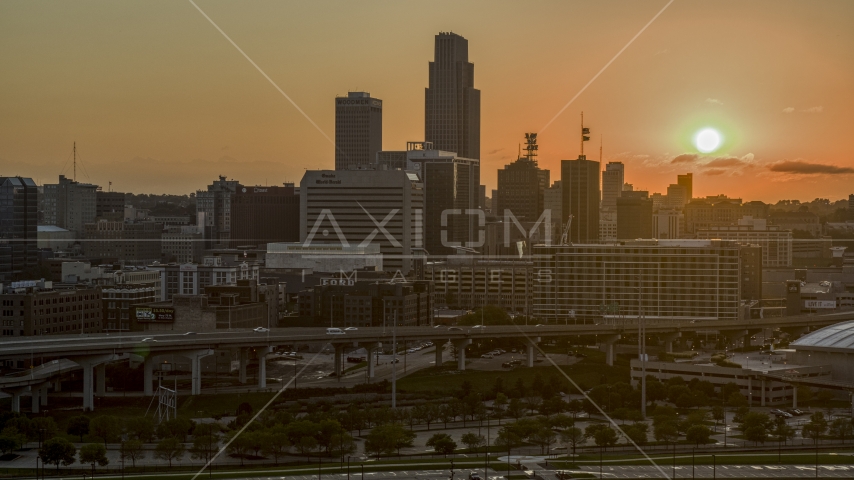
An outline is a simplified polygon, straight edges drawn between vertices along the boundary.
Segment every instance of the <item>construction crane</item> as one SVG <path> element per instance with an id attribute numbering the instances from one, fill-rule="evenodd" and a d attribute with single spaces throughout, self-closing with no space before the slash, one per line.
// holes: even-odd
<path id="1" fill-rule="evenodd" d="M 569 214 L 568 220 L 564 228 L 560 241 L 559 245 L 571 245 L 568 241 L 568 236 L 571 224 L 573 219 L 573 215 Z"/>

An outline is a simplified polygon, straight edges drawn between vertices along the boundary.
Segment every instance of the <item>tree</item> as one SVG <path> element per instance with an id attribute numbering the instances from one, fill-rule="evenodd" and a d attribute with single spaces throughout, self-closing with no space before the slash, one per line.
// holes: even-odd
<path id="1" fill-rule="evenodd" d="M 704 444 L 708 443 L 712 432 L 707 426 L 699 424 L 695 424 L 688 428 L 686 432 L 686 439 L 688 442 L 695 443 L 696 446 L 700 446 L 700 444 Z"/>
<path id="2" fill-rule="evenodd" d="M 715 421 L 715 430 L 716 432 L 718 422 L 725 420 L 725 410 L 721 405 L 716 405 L 712 407 L 711 412 L 712 417 Z"/>
<path id="3" fill-rule="evenodd" d="M 784 418 L 778 418 L 775 422 L 775 426 L 772 433 L 776 436 L 778 441 L 785 443 L 790 439 L 794 437 L 795 433 L 795 429 L 787 424 Z"/>
<path id="4" fill-rule="evenodd" d="M 77 449 L 72 443 L 65 439 L 60 437 L 56 437 L 45 442 L 39 451 L 39 455 L 45 464 L 55 464 L 57 472 L 59 471 L 59 465 L 67 466 L 73 464 L 77 453 Z"/>
<path id="5" fill-rule="evenodd" d="M 764 443 L 767 439 L 768 434 L 768 430 L 764 426 L 760 425 L 755 425 L 744 429 L 743 433 L 746 440 L 751 441 L 755 443 Z"/>
<path id="6" fill-rule="evenodd" d="M 637 445 L 641 446 L 646 444 L 648 437 L 648 424 L 643 422 L 637 422 L 623 428 L 624 432 L 629 439 Z"/>
<path id="7" fill-rule="evenodd" d="M 442 433 L 436 433 L 429 438 L 426 443 L 426 447 L 431 447 L 438 454 L 446 455 L 453 454 L 457 446 L 456 442 L 448 434 Z"/>
<path id="8" fill-rule="evenodd" d="M 118 441 L 121 431 L 121 424 L 118 419 L 119 418 L 109 415 L 105 415 L 91 419 L 90 426 L 91 433 L 95 436 L 102 439 L 105 446 L 105 448 L 108 442 L 114 442 Z"/>
<path id="9" fill-rule="evenodd" d="M 178 438 L 181 442 L 185 441 L 187 435 L 191 433 L 195 427 L 195 423 L 187 418 L 180 417 L 178 418 L 174 418 L 163 423 L 158 426 L 157 431 L 158 436 L 164 438 L 172 436 Z"/>
<path id="10" fill-rule="evenodd" d="M 17 427 L 11 426 L 6 426 L 0 433 L 0 437 L 4 438 L 6 442 L 11 446 L 10 450 L 14 450 L 19 448 L 23 448 L 24 445 L 27 441 L 27 436 L 19 431 Z"/>
<path id="11" fill-rule="evenodd" d="M 550 453 L 550 448 L 556 439 L 556 434 L 548 425 L 541 425 L 533 432 L 528 437 L 531 442 L 541 447 L 541 454 L 546 453 Z"/>
<path id="12" fill-rule="evenodd" d="M 268 456 L 272 455 L 277 466 L 278 464 L 278 459 L 287 453 L 291 445 L 284 427 L 280 425 L 272 428 L 270 431 L 269 441 L 263 448 L 264 455 Z"/>
<path id="13" fill-rule="evenodd" d="M 239 434 L 239 431 L 234 431 L 229 434 L 227 441 L 227 453 L 231 456 L 241 458 L 241 467 L 249 450 L 251 450 L 252 445 L 248 433 Z M 316 445 L 316 439 L 315 441 L 315 447 Z"/>
<path id="14" fill-rule="evenodd" d="M 145 458 L 145 452 L 143 449 L 143 441 L 136 439 L 129 439 L 121 443 L 120 450 L 120 459 L 125 460 L 130 459 L 134 468 L 135 466 L 135 462 L 138 458 L 141 460 Z"/>
<path id="15" fill-rule="evenodd" d="M 91 463 L 93 479 L 95 474 L 95 465 L 105 466 L 110 463 L 106 455 L 106 450 L 105 446 L 100 444 L 91 443 L 82 446 L 79 451 L 79 460 L 81 464 Z"/>
<path id="16" fill-rule="evenodd" d="M 54 417 L 36 417 L 31 420 L 33 426 L 30 439 L 33 441 L 38 440 L 44 441 L 56 436 L 59 430 L 58 426 L 53 418 Z"/>
<path id="17" fill-rule="evenodd" d="M 499 425 L 508 403 L 508 398 L 504 393 L 498 392 L 494 401 L 493 402 L 493 410 L 494 414 L 499 420 Z M 500 380 L 500 376 L 498 379 Z"/>
<path id="18" fill-rule="evenodd" d="M 172 466 L 172 460 L 181 460 L 185 452 L 184 446 L 178 438 L 173 437 L 169 437 L 158 442 L 155 448 L 155 458 L 168 461 L 170 469 Z"/>
<path id="19" fill-rule="evenodd" d="M 329 452 L 332 455 L 340 457 L 343 463 L 344 456 L 352 454 L 358 450 L 353 436 L 346 432 L 343 431 L 332 435 Z"/>
<path id="20" fill-rule="evenodd" d="M 834 438 L 841 439 L 843 444 L 845 443 L 845 439 L 851 437 L 854 432 L 854 427 L 850 418 L 836 418 L 830 425 L 830 435 Z"/>
<path id="21" fill-rule="evenodd" d="M 83 441 L 83 436 L 88 434 L 90 430 L 90 420 L 87 416 L 81 415 L 79 416 L 70 417 L 66 431 L 69 435 L 78 436 L 81 442 Z"/>
<path id="22" fill-rule="evenodd" d="M 18 445 L 18 441 L 14 437 L 7 435 L 0 435 L 0 451 L 4 454 L 12 451 L 16 449 Z"/>
<path id="23" fill-rule="evenodd" d="M 507 409 L 507 413 L 512 417 L 517 420 L 523 415 L 524 411 L 524 406 L 522 402 L 518 398 L 514 398 L 510 400 Z"/>
<path id="24" fill-rule="evenodd" d="M 584 443 L 587 437 L 586 437 L 581 429 L 576 427 L 570 427 L 560 433 L 560 441 L 567 448 L 572 447 L 572 454 L 575 455 L 577 446 Z"/>
<path id="25" fill-rule="evenodd" d="M 577 418 L 577 414 L 583 411 L 584 404 L 581 400 L 575 399 L 569 401 L 567 405 L 566 410 L 571 413 L 574 420 Z"/>
<path id="26" fill-rule="evenodd" d="M 486 439 L 482 435 L 476 434 L 473 432 L 468 432 L 463 434 L 461 438 L 461 442 L 466 445 L 469 450 L 476 452 L 477 448 L 486 445 Z"/>
<path id="27" fill-rule="evenodd" d="M 319 445 L 317 441 L 314 437 L 310 436 L 302 436 L 296 444 L 297 449 L 304 455 L 308 458 L 314 451 L 319 451 Z"/>
<path id="28" fill-rule="evenodd" d="M 675 442 L 678 440 L 679 436 L 678 430 L 676 426 L 673 422 L 666 421 L 654 425 L 654 438 L 658 441 L 673 444 L 675 449 Z"/>
<path id="29" fill-rule="evenodd" d="M 146 443 L 152 441 L 155 433 L 155 426 L 152 419 L 148 417 L 132 417 L 126 421 L 126 430 L 129 436 Z"/>
<path id="30" fill-rule="evenodd" d="M 802 427 L 802 436 L 805 438 L 812 438 L 816 444 L 826 431 L 828 426 L 827 422 L 822 412 L 816 412 L 811 415 L 810 420 L 807 424 Z"/>
<path id="31" fill-rule="evenodd" d="M 600 424 L 600 428 L 597 428 L 593 433 L 592 437 L 597 446 L 605 448 L 615 445 L 618 440 L 618 434 L 608 425 Z"/>
<path id="32" fill-rule="evenodd" d="M 509 458 L 512 448 L 519 446 L 522 442 L 522 438 L 511 428 L 505 426 L 500 429 L 496 438 L 496 445 L 506 449 Z"/>
<path id="33" fill-rule="evenodd" d="M 381 455 L 388 454 L 399 453 L 401 448 L 412 447 L 415 436 L 414 432 L 407 430 L 398 424 L 385 424 L 374 428 L 365 438 L 365 452 L 372 454 L 379 459 Z"/>

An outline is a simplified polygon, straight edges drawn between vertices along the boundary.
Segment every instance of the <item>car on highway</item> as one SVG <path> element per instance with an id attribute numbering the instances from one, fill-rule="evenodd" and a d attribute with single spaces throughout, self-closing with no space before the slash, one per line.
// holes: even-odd
<path id="1" fill-rule="evenodd" d="M 270 331 L 270 329 L 265 327 L 257 327 L 256 329 L 255 327 L 252 331 L 256 333 L 266 333 Z"/>
<path id="2" fill-rule="evenodd" d="M 805 414 L 806 412 L 796 408 L 790 408 L 792 409 L 787 409 L 786 412 L 794 416 L 800 416 Z"/>
<path id="3" fill-rule="evenodd" d="M 185 336 L 193 335 L 196 335 L 196 332 L 195 332 L 190 331 L 183 334 Z"/>
<path id="4" fill-rule="evenodd" d="M 153 338 L 149 337 L 148 337 L 141 340 L 143 342 L 156 342 L 157 340 Z"/>
<path id="5" fill-rule="evenodd" d="M 359 329 L 356 327 L 348 327 L 343 330 L 347 331 L 356 331 Z"/>
<path id="6" fill-rule="evenodd" d="M 794 416 L 793 415 L 782 410 L 778 409 L 773 409 L 769 412 L 779 418 L 791 418 Z"/>
<path id="7" fill-rule="evenodd" d="M 448 331 L 462 331 L 462 328 L 456 327 L 450 327 L 449 326 Z"/>
<path id="8" fill-rule="evenodd" d="M 476 325 L 472 327 L 473 331 L 475 329 L 485 329 L 485 326 L 483 325 Z"/>
<path id="9" fill-rule="evenodd" d="M 345 331 L 340 328 L 327 328 L 326 330 L 326 334 L 329 335 L 342 335 L 346 333 Z"/>

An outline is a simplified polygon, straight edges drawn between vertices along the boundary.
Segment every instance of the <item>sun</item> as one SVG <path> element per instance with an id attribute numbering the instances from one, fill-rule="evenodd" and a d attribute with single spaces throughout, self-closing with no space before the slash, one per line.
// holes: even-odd
<path id="1" fill-rule="evenodd" d="M 711 128 L 705 128 L 697 133 L 694 139 L 695 145 L 700 152 L 705 153 L 709 153 L 718 149 L 721 143 L 721 136 L 719 132 Z"/>

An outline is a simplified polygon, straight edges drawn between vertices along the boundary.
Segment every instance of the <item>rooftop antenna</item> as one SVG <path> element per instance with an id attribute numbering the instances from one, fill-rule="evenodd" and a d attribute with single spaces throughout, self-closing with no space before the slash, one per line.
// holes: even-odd
<path id="1" fill-rule="evenodd" d="M 591 129 L 584 127 L 583 118 L 583 110 L 581 113 L 581 150 L 580 159 L 584 159 L 584 152 L 583 148 L 584 142 L 590 140 L 589 134 Z"/>
<path id="2" fill-rule="evenodd" d="M 77 182 L 76 181 L 76 141 L 74 141 L 73 146 L 73 154 L 74 158 L 73 163 L 73 181 Z"/>
<path id="3" fill-rule="evenodd" d="M 530 162 L 537 163 L 536 158 L 538 149 L 537 140 L 537 133 L 526 133 L 525 136 L 527 144 L 526 147 L 526 157 Z"/>

